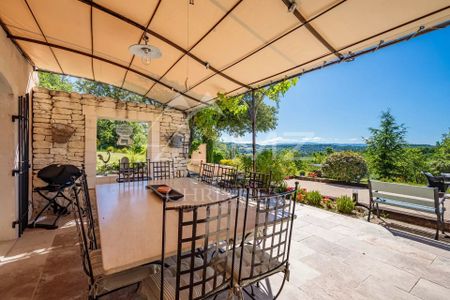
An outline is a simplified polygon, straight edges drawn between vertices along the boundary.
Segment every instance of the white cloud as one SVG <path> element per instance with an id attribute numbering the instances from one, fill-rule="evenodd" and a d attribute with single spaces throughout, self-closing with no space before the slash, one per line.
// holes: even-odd
<path id="1" fill-rule="evenodd" d="M 262 136 L 257 136 L 256 144 L 265 145 L 285 144 L 310 143 L 360 143 L 363 141 L 359 138 L 336 138 L 322 137 L 318 136 L 313 132 L 287 132 L 280 135 L 275 133 L 266 134 Z M 221 141 L 228 142 L 240 143 L 242 144 L 251 143 L 251 135 L 245 135 L 247 136 L 241 137 L 224 136 Z"/>

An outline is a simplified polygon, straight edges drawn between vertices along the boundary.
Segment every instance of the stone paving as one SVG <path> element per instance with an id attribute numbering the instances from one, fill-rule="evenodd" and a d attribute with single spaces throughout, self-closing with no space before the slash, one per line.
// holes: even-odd
<path id="1" fill-rule="evenodd" d="M 294 224 L 293 244 L 291 251 L 291 269 L 290 280 L 285 286 L 279 299 L 450 299 L 450 247 L 445 244 L 426 239 L 393 232 L 379 225 L 315 208 L 301 205 L 297 210 L 298 217 Z M 37 230 L 27 230 L 22 238 L 14 242 L 0 243 L 0 299 L 86 299 L 87 280 L 82 270 L 73 222 L 67 219 L 67 224 L 55 231 Z M 256 292 L 258 299 L 270 299 L 280 286 L 281 276 L 275 275 L 261 285 L 261 289 Z M 134 299 L 134 288 L 108 296 L 106 299 Z"/>
<path id="2" fill-rule="evenodd" d="M 449 299 L 450 291 L 450 249 L 448 245 L 417 237 L 406 238 L 395 235 L 384 227 L 361 220 L 306 206 L 301 206 L 298 210 L 299 217 L 296 221 L 293 239 L 292 256 L 292 272 L 291 279 L 282 295 L 294 295 L 298 293 L 297 298 L 312 299 Z M 407 233 L 402 235 L 408 237 Z"/>

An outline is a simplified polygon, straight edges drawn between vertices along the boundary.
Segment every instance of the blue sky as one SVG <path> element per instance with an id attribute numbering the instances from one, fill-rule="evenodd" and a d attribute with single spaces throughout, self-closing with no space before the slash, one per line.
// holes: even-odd
<path id="1" fill-rule="evenodd" d="M 304 75 L 282 100 L 280 106 L 278 127 L 274 131 L 257 135 L 257 142 L 264 144 L 280 142 L 308 142 L 363 143 L 362 137 L 368 137 L 368 127 L 378 127 L 380 112 L 389 108 L 399 123 L 404 123 L 408 130 L 407 141 L 413 143 L 435 144 L 450 127 L 450 28 L 445 28 L 360 57 L 349 63 L 343 63 Z M 225 135 L 221 138 L 225 141 L 246 142 L 252 141 L 250 135 L 238 138 Z"/>

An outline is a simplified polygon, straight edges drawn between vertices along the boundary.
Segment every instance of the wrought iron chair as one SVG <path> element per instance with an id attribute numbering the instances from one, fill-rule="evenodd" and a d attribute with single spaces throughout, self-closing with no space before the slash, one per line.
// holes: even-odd
<path id="1" fill-rule="evenodd" d="M 289 280 L 289 259 L 293 227 L 293 223 L 295 218 L 296 194 L 298 183 L 296 183 L 295 190 L 286 193 L 267 196 L 255 197 L 250 196 L 250 191 L 247 192 L 244 215 L 243 228 L 251 227 L 253 232 L 249 238 L 241 239 L 239 247 L 237 245 L 235 250 L 238 267 L 233 267 L 222 259 L 218 266 L 219 270 L 226 269 L 230 272 L 232 272 L 235 279 L 235 287 L 234 292 L 241 299 L 243 299 L 243 290 L 253 299 L 253 285 L 274 274 L 279 273 L 284 273 L 283 280 L 279 290 L 275 295 L 274 300 L 279 296 L 286 280 Z M 251 286 L 251 293 L 244 289 Z M 256 212 L 252 211 L 256 208 Z M 246 231 L 242 231 L 244 235 Z"/>
<path id="2" fill-rule="evenodd" d="M 192 176 L 188 169 L 186 168 L 187 169 L 182 169 L 177 171 L 176 173 L 176 177 L 178 178 L 185 177 L 192 177 Z"/>
<path id="3" fill-rule="evenodd" d="M 136 162 L 132 164 L 133 174 L 133 181 L 144 181 L 149 179 L 148 168 L 147 163 L 145 162 Z"/>
<path id="4" fill-rule="evenodd" d="M 221 188 L 222 188 L 231 192 L 236 191 L 237 187 L 237 179 L 238 171 L 235 167 L 221 166 L 219 164 L 218 169 L 218 178 L 217 185 Z"/>
<path id="5" fill-rule="evenodd" d="M 129 158 L 124 156 L 124 157 L 121 158 L 119 162 L 119 174 L 117 181 L 120 182 L 125 182 L 132 181 L 133 179 L 134 170 L 133 169 L 129 160 Z"/>
<path id="6" fill-rule="evenodd" d="M 96 229 L 96 220 L 93 214 L 85 173 L 83 171 L 82 175 L 72 187 L 72 197 L 74 198 L 75 206 L 73 212 L 79 238 L 83 270 L 87 274 L 89 283 L 88 294 L 89 299 L 95 299 L 123 288 L 139 283 L 145 278 L 154 273 L 154 265 L 147 265 L 109 275 L 104 274 L 102 262 L 102 255 L 100 247 L 98 231 Z"/>
<path id="7" fill-rule="evenodd" d="M 207 183 L 212 185 L 216 183 L 216 166 L 213 164 L 206 163 L 202 163 L 201 165 L 200 174 L 200 181 Z"/>
<path id="8" fill-rule="evenodd" d="M 152 166 L 151 178 L 156 180 L 161 179 L 170 179 L 175 177 L 174 168 L 174 163 L 171 159 L 166 161 L 156 161 L 150 162 L 151 168 Z"/>
<path id="9" fill-rule="evenodd" d="M 251 172 L 251 171 L 246 173 L 245 184 L 244 188 L 249 188 L 251 195 L 256 196 L 262 194 L 269 194 L 271 193 L 271 189 L 272 173 L 270 172 L 269 174 L 256 172 Z"/>
<path id="10" fill-rule="evenodd" d="M 92 204 L 88 186 L 86 173 L 83 164 L 81 172 L 81 176 L 77 182 L 74 192 L 77 192 L 79 196 L 81 194 L 82 198 L 81 203 L 76 203 L 77 205 L 76 209 L 80 208 L 86 219 L 87 228 L 86 232 L 88 236 L 89 246 L 90 249 L 100 249 L 100 237 L 98 223 L 98 218 L 96 212 L 94 214 L 94 209 Z"/>
<path id="11" fill-rule="evenodd" d="M 144 281 L 140 288 L 140 293 L 150 299 L 203 299 L 213 297 L 224 291 L 229 291 L 234 284 L 232 274 L 224 269 L 219 271 L 215 266 L 214 256 L 221 251 L 234 267 L 234 242 L 237 232 L 237 224 L 239 208 L 239 197 L 235 196 L 230 198 L 213 203 L 191 206 L 185 206 L 174 208 L 168 208 L 164 202 L 162 251 L 163 255 L 161 265 L 165 267 L 157 274 L 152 275 Z M 169 211 L 173 212 L 175 210 L 178 215 L 178 233 L 177 254 L 173 257 L 165 258 L 165 247 L 166 215 Z"/>

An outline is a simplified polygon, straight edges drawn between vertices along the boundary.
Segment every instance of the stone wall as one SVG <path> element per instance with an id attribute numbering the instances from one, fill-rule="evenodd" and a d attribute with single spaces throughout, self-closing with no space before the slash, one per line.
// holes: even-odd
<path id="1" fill-rule="evenodd" d="M 33 130 L 32 149 L 33 157 L 32 164 L 34 173 L 46 166 L 53 163 L 73 164 L 79 167 L 84 163 L 84 138 L 85 134 L 84 125 L 84 116 L 82 113 L 82 98 L 79 94 L 56 91 L 50 91 L 46 89 L 35 87 L 33 95 L 33 119 L 32 126 Z M 52 124 L 66 124 L 75 128 L 75 132 L 67 143 L 58 143 L 53 141 L 52 134 Z"/>
<path id="2" fill-rule="evenodd" d="M 54 163 L 72 164 L 78 166 L 86 163 L 88 175 L 91 179 L 90 185 L 95 184 L 95 174 L 90 174 L 95 163 L 96 119 L 107 118 L 149 122 L 149 157 L 153 160 L 163 160 L 174 159 L 175 171 L 185 171 L 187 167 L 187 161 L 182 148 L 173 148 L 169 146 L 170 138 L 174 132 L 184 135 L 186 141 L 189 136 L 189 127 L 185 116 L 182 112 L 172 109 L 164 109 L 141 103 L 126 102 L 106 97 L 98 97 L 91 95 L 81 95 L 77 93 L 68 93 L 36 87 L 33 90 L 33 115 L 32 126 L 33 130 L 32 149 L 33 187 L 39 186 L 43 184 L 36 176 L 37 172 L 45 166 Z M 51 128 L 53 123 L 67 124 L 77 129 L 67 143 L 58 143 L 53 141 Z M 36 200 L 35 206 L 39 206 L 40 200 Z M 37 195 L 33 195 L 33 200 L 38 199 Z"/>

